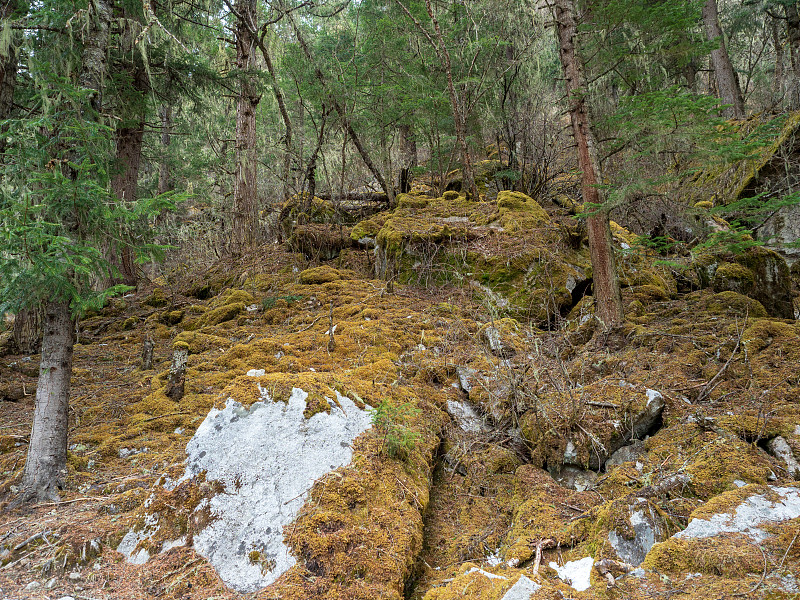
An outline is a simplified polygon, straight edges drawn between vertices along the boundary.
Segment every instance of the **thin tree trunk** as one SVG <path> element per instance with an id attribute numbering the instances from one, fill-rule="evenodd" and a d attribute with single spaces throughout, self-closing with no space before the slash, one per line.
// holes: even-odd
<path id="1" fill-rule="evenodd" d="M 612 329 L 622 323 L 624 317 L 620 289 L 616 271 L 608 215 L 604 206 L 603 192 L 597 187 L 602 181 L 596 145 L 587 104 L 582 61 L 575 43 L 577 31 L 574 9 L 574 0 L 555 0 L 556 26 L 559 44 L 559 53 L 566 84 L 572 128 L 577 148 L 579 169 L 583 172 L 581 186 L 584 201 L 592 207 L 593 213 L 587 218 L 588 234 L 593 276 L 593 284 L 596 314 L 606 330 Z"/>
<path id="2" fill-rule="evenodd" d="M 400 174 L 399 189 L 401 193 L 408 193 L 411 189 L 412 175 L 411 170 L 418 166 L 418 155 L 416 141 L 412 133 L 410 125 L 404 124 L 399 127 L 401 161 L 400 159 Z"/>
<path id="3" fill-rule="evenodd" d="M 787 24 L 787 34 L 789 45 L 789 51 L 790 65 L 791 69 L 786 86 L 789 108 L 796 109 L 800 106 L 800 15 L 798 11 L 796 2 L 789 2 L 784 5 Z"/>
<path id="4" fill-rule="evenodd" d="M 65 484 L 68 422 L 68 408 L 73 348 L 73 324 L 68 301 L 48 303 L 45 312 L 44 338 L 42 347 L 39 378 L 37 386 L 33 425 L 22 484 L 22 501 L 55 501 L 59 499 L 58 490 Z"/>
<path id="5" fill-rule="evenodd" d="M 353 127 L 348 115 L 342 105 L 333 94 L 328 93 L 328 99 L 338 114 L 349 136 L 365 164 L 384 192 L 392 201 L 394 196 L 394 191 L 392 187 L 388 185 L 380 170 L 376 167 L 370 156 Z M 323 74 L 319 68 L 314 62 L 310 50 L 295 21 L 291 13 L 289 11 L 286 16 L 290 23 L 300 46 L 305 56 L 309 63 L 314 65 L 314 69 L 315 75 L 323 89 L 327 89 L 327 83 Z"/>
<path id="6" fill-rule="evenodd" d="M 723 102 L 731 106 L 724 111 L 725 116 L 741 119 L 745 117 L 744 101 L 737 76 L 735 72 L 725 45 L 723 34 L 719 22 L 717 4 L 716 0 L 706 0 L 702 10 L 702 15 L 706 36 L 709 41 L 718 40 L 719 47 L 711 52 L 711 57 L 718 90 Z"/>
<path id="7" fill-rule="evenodd" d="M 284 96 L 278 83 L 276 70 L 263 36 L 254 36 L 261 51 L 270 76 L 270 84 L 278 106 L 285 127 L 284 144 L 283 171 L 283 185 L 282 200 L 289 198 L 291 185 L 291 168 L 293 127 Z"/>
<path id="8" fill-rule="evenodd" d="M 163 194 L 173 190 L 173 186 L 169 158 L 169 150 L 172 141 L 171 137 L 173 124 L 172 115 L 172 106 L 166 103 L 160 106 L 159 113 L 161 124 L 161 150 L 162 154 L 159 164 L 158 189 L 158 194 Z"/>
<path id="9" fill-rule="evenodd" d="M 233 252 L 240 254 L 260 242 L 257 179 L 256 126 L 256 109 L 261 97 L 256 92 L 254 79 L 250 72 L 255 69 L 255 40 L 247 23 L 254 23 L 256 15 L 256 0 L 237 0 L 236 11 L 240 18 L 237 24 L 236 37 L 237 66 L 241 74 L 241 84 L 237 108 L 236 139 L 236 178 L 234 194 L 234 214 L 232 226 L 232 234 Z"/>

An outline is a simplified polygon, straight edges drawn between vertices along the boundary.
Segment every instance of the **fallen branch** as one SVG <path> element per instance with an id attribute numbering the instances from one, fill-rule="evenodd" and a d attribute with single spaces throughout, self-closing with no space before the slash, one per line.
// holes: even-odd
<path id="1" fill-rule="evenodd" d="M 537 542 L 536 547 L 536 552 L 533 573 L 534 575 L 538 575 L 541 563 L 542 557 L 542 553 L 543 549 L 547 549 L 554 548 L 556 544 L 555 540 L 549 538 L 547 539 L 541 539 Z"/>
<path id="2" fill-rule="evenodd" d="M 606 580 L 608 589 L 616 587 L 615 573 L 617 575 L 627 574 L 633 571 L 636 567 L 628 563 L 613 560 L 605 557 L 594 565 L 594 569 Z"/>

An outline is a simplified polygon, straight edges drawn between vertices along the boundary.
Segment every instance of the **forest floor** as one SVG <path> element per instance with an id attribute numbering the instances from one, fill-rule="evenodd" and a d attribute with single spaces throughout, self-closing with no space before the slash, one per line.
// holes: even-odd
<path id="1" fill-rule="evenodd" d="M 628 321 L 611 339 L 586 326 L 586 302 L 572 302 L 554 322 L 499 315 L 479 286 L 439 282 L 400 284 L 374 278 L 374 252 L 353 248 L 323 266 L 275 246 L 235 262 L 219 263 L 200 272 L 176 268 L 83 320 L 73 358 L 67 486 L 59 503 L 8 509 L 20 482 L 31 424 L 39 356 L 8 355 L 0 358 L 0 499 L 0 599 L 272 598 L 490 598 L 514 598 L 511 589 L 525 577 L 542 587 L 536 598 L 656 598 L 678 594 L 694 598 L 800 598 L 794 574 L 800 573 L 800 516 L 790 517 L 755 541 L 740 531 L 696 540 L 672 538 L 693 520 L 734 509 L 753 495 L 768 498 L 797 488 L 796 476 L 771 446 L 779 437 L 800 457 L 800 327 L 795 320 L 766 317 L 747 296 L 708 289 L 654 289 L 652 276 L 628 283 L 624 291 Z M 130 564 L 116 549 L 125 534 L 157 506 L 172 516 L 176 534 L 193 535 L 203 525 L 193 522 L 197 487 L 157 492 L 164 479 L 182 474 L 186 445 L 210 409 L 232 398 L 248 406 L 259 399 L 247 371 L 265 369 L 258 381 L 280 401 L 296 386 L 309 392 L 307 415 L 329 409 L 325 399 L 339 392 L 373 408 L 385 400 L 417 409 L 404 425 L 415 432 L 416 447 L 406 457 L 389 457 L 376 431 L 364 433 L 353 446 L 358 469 L 339 469 L 339 492 L 316 484 L 300 517 L 284 532 L 300 562 L 264 591 L 245 593 L 228 589 L 210 563 L 188 545 L 157 552 L 145 565 Z M 595 568 L 589 589 L 580 592 L 559 576 L 559 568 L 588 556 L 629 564 L 638 550 L 622 550 L 617 538 L 640 544 L 637 515 L 645 515 L 657 545 L 643 548 L 639 575 L 619 577 L 611 588 Z M 184 343 L 190 351 L 185 397 L 174 402 L 164 392 L 175 343 Z M 488 237 L 482 222 L 461 241 L 505 248 L 510 241 Z M 154 369 L 141 371 L 142 345 L 148 335 L 155 343 Z M 634 435 L 655 397 L 661 402 L 658 414 Z M 609 462 L 616 448 L 630 453 Z M 515 222 L 504 212 L 508 232 Z M 458 413 L 467 405 L 475 416 Z"/>

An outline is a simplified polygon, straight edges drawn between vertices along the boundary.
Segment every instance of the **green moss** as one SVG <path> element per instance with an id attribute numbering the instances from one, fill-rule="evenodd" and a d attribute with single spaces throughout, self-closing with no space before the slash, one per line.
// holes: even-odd
<path id="1" fill-rule="evenodd" d="M 166 311 L 159 316 L 158 320 L 162 323 L 169 325 L 175 325 L 179 323 L 183 320 L 185 313 L 183 310 L 176 310 L 174 311 Z"/>
<path id="2" fill-rule="evenodd" d="M 175 338 L 173 346 L 182 342 L 188 345 L 189 352 L 192 354 L 199 354 L 213 350 L 226 349 L 232 345 L 231 341 L 225 338 L 193 331 L 184 331 Z"/>
<path id="3" fill-rule="evenodd" d="M 209 308 L 216 308 L 228 305 L 240 303 L 249 306 L 257 303 L 257 301 L 253 295 L 246 291 L 239 289 L 229 289 L 214 298 L 209 304 Z"/>
<path id="4" fill-rule="evenodd" d="M 348 279 L 352 279 L 352 273 L 336 269 L 328 265 L 323 265 L 318 267 L 307 269 L 300 273 L 300 283 L 308 285 L 321 284 Z"/>
<path id="5" fill-rule="evenodd" d="M 709 538 L 689 539 L 671 538 L 664 542 L 655 545 L 648 554 L 642 567 L 646 569 L 669 573 L 677 573 L 681 574 L 698 572 L 710 575 L 739 578 L 749 573 L 761 573 L 763 569 L 763 555 L 749 537 L 741 534 L 725 534 Z"/>
<path id="6" fill-rule="evenodd" d="M 236 316 L 245 311 L 246 305 L 241 302 L 223 305 L 205 312 L 198 320 L 198 327 L 205 327 L 217 325 L 235 318 Z"/>
<path id="7" fill-rule="evenodd" d="M 443 199 L 448 202 L 458 200 L 458 199 L 460 195 L 458 191 L 451 190 L 447 190 L 449 191 L 444 192 Z"/>
<path id="8" fill-rule="evenodd" d="M 747 315 L 753 318 L 766 317 L 767 312 L 763 305 L 758 301 L 733 291 L 725 291 L 714 295 L 710 298 L 707 304 L 707 310 L 712 314 L 729 314 L 742 316 Z"/>
<path id="9" fill-rule="evenodd" d="M 154 307 L 161 307 L 167 305 L 168 301 L 162 288 L 155 288 L 152 293 L 143 300 L 142 304 Z"/>
<path id="10" fill-rule="evenodd" d="M 430 201 L 430 199 L 409 194 L 399 194 L 397 197 L 397 208 L 408 208 L 417 209 L 426 207 Z"/>
<path id="11" fill-rule="evenodd" d="M 776 340 L 787 342 L 791 345 L 796 345 L 800 340 L 797 329 L 793 326 L 784 322 L 765 319 L 759 319 L 745 330 L 742 336 L 742 342 L 749 355 L 753 356 L 768 347 Z"/>

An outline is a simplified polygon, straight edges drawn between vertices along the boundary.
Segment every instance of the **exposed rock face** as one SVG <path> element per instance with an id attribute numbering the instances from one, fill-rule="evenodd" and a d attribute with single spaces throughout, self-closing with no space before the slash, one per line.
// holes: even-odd
<path id="1" fill-rule="evenodd" d="M 230 399 L 223 410 L 212 409 L 187 446 L 187 464 L 184 479 L 199 480 L 204 472 L 206 482 L 215 482 L 222 489 L 219 493 L 201 501 L 194 512 L 205 511 L 210 516 L 209 523 L 194 534 L 194 549 L 209 560 L 227 585 L 242 592 L 252 592 L 273 582 L 296 562 L 283 540 L 283 527 L 292 522 L 305 501 L 306 493 L 319 477 L 351 461 L 351 442 L 371 425 L 370 414 L 358 408 L 348 397 L 338 396 L 339 406 L 332 406 L 330 414 L 321 411 L 307 420 L 303 415 L 308 394 L 295 387 L 287 403 L 274 402 L 262 391 L 263 400 L 246 409 Z M 149 557 L 136 550 L 139 541 L 152 534 L 157 527 L 154 522 L 145 535 L 133 533 L 126 537 L 120 549 L 133 562 L 145 562 Z"/>
<path id="2" fill-rule="evenodd" d="M 707 518 L 693 518 L 686 529 L 672 536 L 677 539 L 690 539 L 707 538 L 727 533 L 742 533 L 758 543 L 771 535 L 763 528 L 768 524 L 783 522 L 800 517 L 800 489 L 785 487 L 767 486 L 763 493 L 750 495 L 729 511 L 714 514 Z"/>
<path id="3" fill-rule="evenodd" d="M 620 559 L 626 563 L 636 566 L 641 564 L 652 547 L 659 539 L 659 531 L 664 528 L 659 527 L 659 519 L 652 507 L 644 501 L 640 501 L 637 505 L 631 507 L 629 522 L 634 535 L 629 539 L 615 530 L 609 532 L 608 539 Z"/>
<path id="4" fill-rule="evenodd" d="M 788 442 L 783 437 L 779 436 L 768 442 L 768 448 L 773 455 L 784 463 L 788 474 L 795 479 L 800 479 L 800 464 L 796 459 Z"/>
<path id="5" fill-rule="evenodd" d="M 760 247 L 753 247 L 739 254 L 733 255 L 707 255 L 699 257 L 695 264 L 701 285 L 712 287 L 716 292 L 735 292 L 759 301 L 771 316 L 782 318 L 794 318 L 789 268 L 784 259 L 774 251 Z"/>

